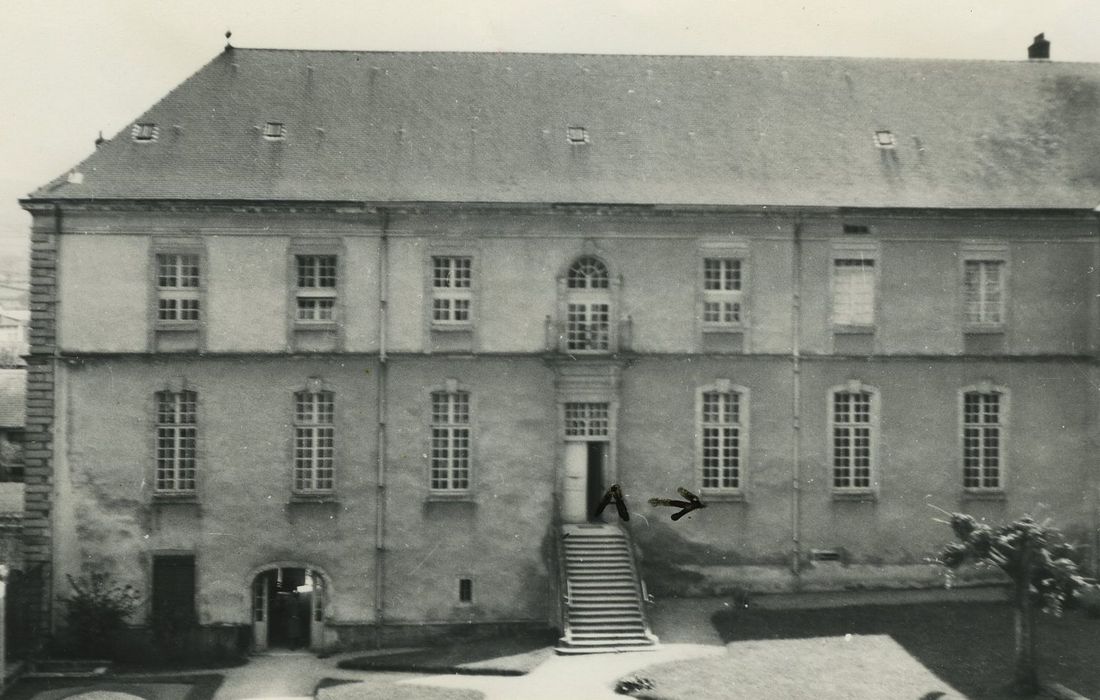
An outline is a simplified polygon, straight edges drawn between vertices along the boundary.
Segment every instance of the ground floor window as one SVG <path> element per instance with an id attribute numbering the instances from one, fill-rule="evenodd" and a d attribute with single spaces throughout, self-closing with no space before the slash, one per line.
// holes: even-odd
<path id="1" fill-rule="evenodd" d="M 191 555 L 155 555 L 153 559 L 151 620 L 152 626 L 164 629 L 169 633 L 174 629 L 185 628 L 195 624 L 197 618 L 195 609 L 196 577 L 195 557 Z"/>

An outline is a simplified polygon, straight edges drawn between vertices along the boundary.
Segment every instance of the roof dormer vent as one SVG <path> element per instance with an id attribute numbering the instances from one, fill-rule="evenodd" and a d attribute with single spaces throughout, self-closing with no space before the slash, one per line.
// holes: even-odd
<path id="1" fill-rule="evenodd" d="M 888 130 L 879 130 L 875 132 L 875 145 L 880 148 L 886 148 L 891 149 L 895 147 L 896 141 L 894 134 Z"/>
<path id="2" fill-rule="evenodd" d="M 156 140 L 159 134 L 159 128 L 153 123 L 136 123 L 132 129 L 132 137 L 134 141 L 143 142 L 151 142 Z"/>
<path id="3" fill-rule="evenodd" d="M 263 131 L 263 135 L 266 139 L 273 140 L 279 140 L 284 138 L 286 133 L 285 123 L 280 122 L 267 122 L 264 127 Z"/>
<path id="4" fill-rule="evenodd" d="M 570 144 L 581 145 L 589 143 L 589 139 L 586 127 L 574 126 L 567 127 L 567 138 Z"/>

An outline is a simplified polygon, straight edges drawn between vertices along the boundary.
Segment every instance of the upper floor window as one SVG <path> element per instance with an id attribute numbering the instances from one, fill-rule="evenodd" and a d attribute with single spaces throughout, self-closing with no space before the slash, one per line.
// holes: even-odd
<path id="1" fill-rule="evenodd" d="M 189 322 L 197 322 L 200 318 L 200 257 L 196 254 L 165 253 L 156 255 L 157 277 L 157 320 L 162 323 Z"/>
<path id="2" fill-rule="evenodd" d="M 833 324 L 844 326 L 870 326 L 874 324 L 875 289 L 874 260 L 869 258 L 838 258 L 834 260 L 833 281 Z"/>
<path id="3" fill-rule="evenodd" d="M 193 492 L 196 487 L 196 452 L 197 430 L 196 410 L 197 398 L 196 391 L 164 391 L 156 393 L 156 445 L 155 488 L 156 492 Z"/>
<path id="4" fill-rule="evenodd" d="M 430 462 L 430 488 L 435 491 L 467 491 L 470 486 L 471 459 L 470 403 L 468 391 L 441 391 L 431 393 Z"/>
<path id="5" fill-rule="evenodd" d="M 998 326 L 1004 323 L 1004 274 L 1005 264 L 1003 260 L 965 260 L 964 265 L 964 277 L 965 317 L 968 325 Z"/>
<path id="6" fill-rule="evenodd" d="M 337 255 L 296 255 L 296 321 L 307 323 L 313 322 L 329 323 L 336 321 L 337 279 Z"/>
<path id="7" fill-rule="evenodd" d="M 831 455 L 833 488 L 838 490 L 853 489 L 867 490 L 872 488 L 877 435 L 876 406 L 877 393 L 865 388 L 852 389 L 835 389 L 831 394 Z"/>
<path id="8" fill-rule="evenodd" d="M 294 444 L 294 490 L 301 492 L 329 491 L 333 489 L 335 452 L 334 395 L 332 391 L 303 391 L 295 393 Z"/>
<path id="9" fill-rule="evenodd" d="M 703 262 L 703 322 L 705 327 L 726 327 L 737 326 L 742 323 L 742 260 L 734 258 L 706 258 Z"/>
<path id="10" fill-rule="evenodd" d="M 468 257 L 444 256 L 432 257 L 432 325 L 455 326 L 471 324 L 471 307 L 472 259 Z"/>
<path id="11" fill-rule="evenodd" d="M 706 492 L 737 491 L 742 487 L 742 468 L 746 433 L 743 415 L 745 393 L 731 388 L 715 387 L 702 390 L 699 397 L 697 434 L 698 456 L 702 490 Z"/>
<path id="12" fill-rule="evenodd" d="M 963 484 L 965 489 L 1002 489 L 1002 474 L 1005 395 L 997 391 L 968 391 L 963 394 L 962 419 L 962 442 Z"/>
<path id="13" fill-rule="evenodd" d="M 566 278 L 566 291 L 564 349 L 571 352 L 608 352 L 612 346 L 612 310 L 610 288 L 610 276 L 606 266 L 600 259 L 590 256 L 585 256 L 576 260 L 569 269 Z"/>

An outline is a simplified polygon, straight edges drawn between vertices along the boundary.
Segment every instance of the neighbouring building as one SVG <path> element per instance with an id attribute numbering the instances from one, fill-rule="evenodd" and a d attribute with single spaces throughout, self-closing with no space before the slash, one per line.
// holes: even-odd
<path id="1" fill-rule="evenodd" d="M 1100 65 L 1031 61 L 293 51 L 228 48 L 72 170 L 21 201 L 33 217 L 24 556 L 47 570 L 42 608 L 56 620 L 67 577 L 97 567 L 145 592 L 143 619 L 178 618 L 255 648 L 396 643 L 453 629 L 561 628 L 565 650 L 649 644 L 639 574 L 649 595 L 943 585 L 926 558 L 951 536 L 929 505 L 1001 521 L 1027 511 L 1049 514 L 1077 540 L 1097 544 L 1097 348 L 1100 175 Z M 647 499 L 675 497 L 682 486 L 708 504 L 676 522 Z M 632 517 L 621 526 L 613 506 L 593 517 L 609 485 L 618 483 Z"/>

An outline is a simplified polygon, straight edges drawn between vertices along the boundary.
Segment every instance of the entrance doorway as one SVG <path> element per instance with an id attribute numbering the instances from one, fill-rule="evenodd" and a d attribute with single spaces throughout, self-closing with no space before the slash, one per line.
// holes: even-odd
<path id="1" fill-rule="evenodd" d="M 608 445 L 607 441 L 577 441 L 565 443 L 565 477 L 563 507 L 563 520 L 568 523 L 603 522 L 603 516 L 597 517 L 595 512 L 607 489 L 606 469 L 607 465 Z"/>
<path id="2" fill-rule="evenodd" d="M 323 629 L 325 593 L 324 580 L 318 572 L 307 568 L 281 567 L 262 572 L 256 576 L 252 588 L 253 647 L 257 652 L 275 648 L 289 650 L 302 649 L 320 650 L 323 646 Z"/>

